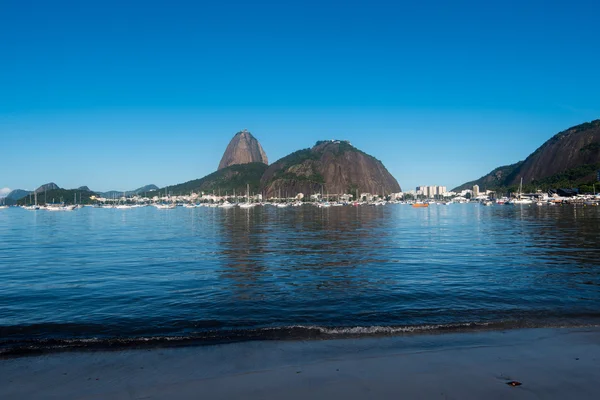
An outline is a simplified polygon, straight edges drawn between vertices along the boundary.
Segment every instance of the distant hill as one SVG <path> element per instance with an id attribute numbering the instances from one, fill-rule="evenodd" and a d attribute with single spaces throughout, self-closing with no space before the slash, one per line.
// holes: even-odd
<path id="1" fill-rule="evenodd" d="M 219 170 L 233 165 L 259 162 L 258 163 L 268 164 L 268 159 L 262 147 L 257 139 L 249 132 L 246 130 L 237 133 L 230 142 L 223 155 L 218 168 Z"/>
<path id="2" fill-rule="evenodd" d="M 266 171 L 261 180 L 261 190 L 267 198 L 278 196 L 280 191 L 282 196 L 294 196 L 299 193 L 307 195 L 323 191 L 332 194 L 355 193 L 358 189 L 359 193 L 386 194 L 396 193 L 401 191 L 400 185 L 379 160 L 359 150 L 346 141 L 334 140 L 316 142 L 315 146 L 311 148 L 297 151 L 273 163 Z"/>
<path id="3" fill-rule="evenodd" d="M 155 191 L 159 189 L 157 185 L 151 184 L 133 190 L 122 192 L 124 191 L 116 191 L 114 190 L 106 192 L 99 192 L 98 194 L 102 197 L 108 198 L 119 197 L 123 196 L 123 194 L 130 196 L 142 194 L 149 192 Z"/>
<path id="4" fill-rule="evenodd" d="M 96 196 L 96 193 L 90 191 L 75 189 L 68 190 L 59 188 L 46 191 L 47 192 L 38 193 L 37 197 L 37 201 L 39 205 L 64 202 L 66 204 L 74 204 L 75 202 L 78 204 L 91 204 L 90 196 Z M 17 201 L 17 205 L 26 205 L 34 203 L 33 197 L 27 196 Z"/>
<path id="5" fill-rule="evenodd" d="M 522 165 L 523 161 L 516 162 L 518 163 L 496 168 L 491 172 L 476 180 L 465 183 L 453 189 L 453 191 L 461 191 L 467 189 L 472 189 L 473 185 L 478 185 L 482 191 L 483 190 L 502 187 L 506 185 L 506 179 L 516 170 Z"/>
<path id="6" fill-rule="evenodd" d="M 14 190 L 13 190 L 4 198 L 3 203 L 7 205 L 13 205 L 17 204 L 17 201 L 29 195 L 31 192 L 26 190 L 16 189 Z"/>
<path id="7" fill-rule="evenodd" d="M 465 183 L 453 190 L 460 190 L 478 184 L 481 189 L 492 189 L 513 188 L 517 186 L 522 178 L 525 187 L 545 189 L 555 187 L 577 187 L 590 184 L 596 181 L 596 174 L 600 167 L 600 120 L 593 121 L 572 127 L 553 136 L 524 160 L 512 165 L 498 168 L 477 180 Z"/>
<path id="8" fill-rule="evenodd" d="M 14 189 L 16 190 L 12 190 L 6 197 L 7 199 L 18 200 L 26 196 L 30 193 L 32 193 L 30 191 L 18 189 Z"/>
<path id="9" fill-rule="evenodd" d="M 43 193 L 44 191 L 48 191 L 58 189 L 60 189 L 59 186 L 52 182 L 50 183 L 49 183 L 42 185 L 35 190 L 39 195 L 39 193 Z"/>
<path id="10" fill-rule="evenodd" d="M 231 195 L 234 191 L 239 194 L 245 194 L 247 186 L 249 184 L 251 193 L 257 193 L 260 186 L 260 180 L 267 167 L 264 163 L 254 162 L 256 163 L 250 163 L 234 165 L 221 169 L 202 178 L 165 188 L 170 193 L 174 195 L 188 194 L 192 192 L 198 193 L 203 192 L 207 193 L 220 192 L 223 196 L 227 193 Z M 164 188 L 159 191 L 164 194 Z"/>

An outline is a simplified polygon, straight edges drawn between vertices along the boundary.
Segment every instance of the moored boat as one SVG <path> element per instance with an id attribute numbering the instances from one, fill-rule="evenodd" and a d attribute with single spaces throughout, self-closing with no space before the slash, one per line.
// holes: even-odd
<path id="1" fill-rule="evenodd" d="M 155 207 L 158 209 L 175 209 L 176 207 L 177 206 L 173 203 L 169 204 L 160 204 L 156 203 L 158 204 L 154 204 L 154 208 Z"/>

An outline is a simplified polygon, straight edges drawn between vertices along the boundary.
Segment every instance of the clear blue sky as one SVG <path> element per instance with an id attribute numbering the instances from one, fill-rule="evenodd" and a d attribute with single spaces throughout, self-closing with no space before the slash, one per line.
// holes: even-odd
<path id="1" fill-rule="evenodd" d="M 383 1 L 118 1 L 2 1 L 0 10 L 0 187 L 32 189 L 51 180 L 66 188 L 87 185 L 94 190 L 126 190 L 152 183 L 162 186 L 199 178 L 215 170 L 228 141 L 239 129 L 248 128 L 260 140 L 271 162 L 320 139 L 347 139 L 361 149 L 381 159 L 405 190 L 420 184 L 439 184 L 451 187 L 483 175 L 495 167 L 523 159 L 557 131 L 600 117 L 600 32 L 598 25 L 600 2 L 594 1 Z"/>

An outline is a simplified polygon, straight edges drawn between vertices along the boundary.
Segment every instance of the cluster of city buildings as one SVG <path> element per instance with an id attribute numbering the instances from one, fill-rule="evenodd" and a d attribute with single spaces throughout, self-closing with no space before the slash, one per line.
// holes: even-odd
<path id="1" fill-rule="evenodd" d="M 483 199 L 488 198 L 494 193 L 488 190 L 481 191 L 478 185 L 474 185 L 472 189 L 467 189 L 459 191 L 448 191 L 446 186 L 433 185 L 427 186 L 422 186 L 417 186 L 414 190 L 410 190 L 405 192 L 393 193 L 390 197 L 395 200 L 403 200 L 407 198 L 420 199 L 437 199 L 441 200 L 447 198 Z"/>
<path id="2" fill-rule="evenodd" d="M 417 186 L 416 189 L 416 195 L 418 195 L 429 198 L 442 197 L 447 193 L 447 189 L 446 186 Z"/>

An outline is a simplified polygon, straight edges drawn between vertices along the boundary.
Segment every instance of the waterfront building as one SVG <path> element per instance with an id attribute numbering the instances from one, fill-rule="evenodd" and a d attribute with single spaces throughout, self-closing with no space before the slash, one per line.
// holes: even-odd
<path id="1" fill-rule="evenodd" d="M 369 202 L 373 201 L 374 197 L 375 196 L 370 193 L 361 193 L 360 196 L 359 200 L 365 200 Z"/>
<path id="2" fill-rule="evenodd" d="M 432 186 L 417 186 L 415 192 L 417 195 L 421 195 L 430 198 L 445 196 L 447 191 L 447 187 L 445 186 L 440 186 L 434 185 Z"/>
<path id="3" fill-rule="evenodd" d="M 351 194 L 343 194 L 339 196 L 339 200 L 343 202 L 348 202 L 352 201 L 352 200 L 354 196 Z"/>

